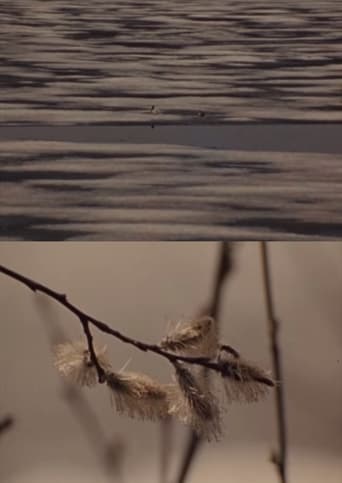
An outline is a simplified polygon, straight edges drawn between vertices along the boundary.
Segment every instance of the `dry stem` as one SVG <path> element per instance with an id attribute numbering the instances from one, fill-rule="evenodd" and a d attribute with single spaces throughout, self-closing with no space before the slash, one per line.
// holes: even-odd
<path id="1" fill-rule="evenodd" d="M 277 467 L 281 483 L 287 483 L 287 477 L 286 468 L 287 460 L 287 443 L 286 424 L 283 375 L 281 359 L 281 351 L 278 339 L 279 322 L 276 318 L 275 314 L 271 288 L 271 280 L 268 255 L 267 246 L 267 242 L 260 242 L 264 289 L 267 315 L 269 327 L 270 340 L 273 364 L 273 372 L 276 380 L 282 383 L 275 386 L 275 398 L 277 414 L 278 434 L 278 440 L 279 448 L 277 453 L 272 455 L 272 460 Z"/>

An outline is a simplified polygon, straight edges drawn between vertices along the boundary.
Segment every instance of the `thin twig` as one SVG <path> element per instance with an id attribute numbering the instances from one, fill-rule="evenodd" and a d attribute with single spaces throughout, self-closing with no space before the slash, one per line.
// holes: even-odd
<path id="1" fill-rule="evenodd" d="M 227 372 L 227 361 L 209 359 L 205 357 L 195 357 L 185 356 L 166 351 L 156 344 L 151 344 L 134 339 L 125 335 L 117 330 L 112 328 L 106 323 L 95 318 L 81 310 L 80 308 L 68 301 L 66 294 L 59 293 L 42 284 L 37 282 L 30 278 L 24 276 L 19 273 L 0 265 L 0 272 L 22 283 L 35 292 L 40 292 L 45 294 L 59 303 L 71 312 L 77 316 L 81 323 L 87 337 L 89 349 L 92 361 L 98 372 L 98 378 L 100 383 L 104 383 L 104 371 L 98 361 L 92 343 L 92 336 L 88 334 L 90 324 L 94 326 L 99 330 L 114 337 L 122 342 L 133 346 L 139 350 L 146 352 L 150 351 L 163 357 L 173 364 L 178 361 L 201 366 L 216 371 L 223 375 Z M 264 377 L 255 376 L 254 380 L 270 386 L 274 385 L 273 381 Z"/>
<path id="2" fill-rule="evenodd" d="M 269 263 L 269 259 L 266 242 L 260 242 L 263 278 L 266 307 L 269 328 L 270 340 L 273 364 L 273 372 L 276 380 L 282 383 L 276 385 L 275 392 L 276 409 L 277 413 L 278 437 L 278 443 L 279 447 L 277 452 L 272 455 L 272 460 L 278 470 L 281 483 L 287 483 L 287 441 L 284 392 L 284 384 L 282 366 L 280 345 L 278 339 L 278 333 L 280 324 L 275 315 L 274 305 L 272 296 L 271 285 L 271 279 Z"/>
<path id="3" fill-rule="evenodd" d="M 90 357 L 97 371 L 99 383 L 103 383 L 105 380 L 105 372 L 99 363 L 96 355 L 94 346 L 93 341 L 93 337 L 90 330 L 89 325 L 89 321 L 87 317 L 80 317 L 80 319 L 87 341 L 89 349 Z"/>
<path id="4" fill-rule="evenodd" d="M 224 282 L 231 272 L 233 268 L 232 245 L 226 242 L 220 242 L 219 254 L 211 299 L 207 309 L 206 308 L 206 313 L 211 316 L 217 321 L 222 299 L 222 293 Z M 189 436 L 188 442 L 184 452 L 178 475 L 176 479 L 176 483 L 184 483 L 202 441 L 201 437 L 196 432 L 192 430 Z M 231 348 L 236 353 L 238 352 Z"/>

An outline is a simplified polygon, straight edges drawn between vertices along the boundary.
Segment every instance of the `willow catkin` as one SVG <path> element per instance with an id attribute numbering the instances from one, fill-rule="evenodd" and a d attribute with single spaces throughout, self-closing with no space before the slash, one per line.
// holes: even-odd
<path id="1" fill-rule="evenodd" d="M 220 411 L 215 396 L 208 390 L 204 390 L 191 372 L 182 363 L 174 363 L 177 386 L 170 386 L 169 391 L 169 400 L 170 398 L 169 409 L 170 415 L 176 416 L 183 423 L 191 426 L 196 432 L 209 440 L 214 439 L 218 440 L 222 433 L 221 426 Z"/>
<path id="2" fill-rule="evenodd" d="M 162 419 L 168 416 L 168 404 L 167 393 L 163 386 L 146 375 L 142 374 L 127 372 L 122 372 L 116 373 L 112 372 L 107 374 L 106 379 L 106 383 L 110 390 L 111 398 L 113 404 L 118 412 L 122 413 L 134 418 L 153 420 Z"/>
<path id="3" fill-rule="evenodd" d="M 85 342 L 81 341 L 76 341 L 74 342 L 68 342 L 56 345 L 54 348 L 54 365 L 62 376 L 66 377 L 69 381 L 77 384 L 81 386 L 93 387 L 98 381 L 98 377 L 96 369 L 92 362 L 88 348 Z M 95 353 L 100 366 L 106 371 L 110 370 L 111 366 L 106 356 L 106 346 L 101 348 L 94 346 Z"/>
<path id="4" fill-rule="evenodd" d="M 208 316 L 205 316 L 200 318 L 182 322 L 179 322 L 171 332 L 162 340 L 160 344 L 163 349 L 170 350 L 177 353 L 196 356 L 201 356 L 210 358 L 215 356 L 218 346 L 216 325 L 214 319 Z"/>
<path id="5" fill-rule="evenodd" d="M 226 353 L 220 356 L 219 360 L 221 365 L 221 374 L 227 399 L 229 403 L 233 401 L 244 402 L 255 402 L 267 395 L 269 388 L 275 385 L 274 381 L 269 376 L 266 372 L 255 365 L 248 362 L 241 358 L 237 358 Z"/>

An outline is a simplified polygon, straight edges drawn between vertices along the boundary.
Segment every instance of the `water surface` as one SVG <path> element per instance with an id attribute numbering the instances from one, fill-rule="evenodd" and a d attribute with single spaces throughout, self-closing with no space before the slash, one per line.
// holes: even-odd
<path id="1" fill-rule="evenodd" d="M 279 0 L 197 1 L 163 0 L 101 0 L 85 1 L 2 0 L 0 9 L 0 238 L 5 239 L 177 239 L 270 238 L 277 239 L 332 238 L 342 236 L 342 138 L 340 125 L 342 118 L 342 2 L 335 0 Z"/>
<path id="2" fill-rule="evenodd" d="M 19 140 L 0 142 L 0 237 L 4 239 L 59 240 L 71 239 L 84 240 L 116 240 L 137 239 L 142 240 L 185 239 L 280 239 L 333 238 L 342 236 L 342 154 L 330 153 L 238 150 L 180 144 L 155 143 L 36 141 Z"/>
<path id="3" fill-rule="evenodd" d="M 335 0 L 240 0 L 236 1 L 200 0 L 186 2 L 179 0 L 104 0 L 80 1 L 2 0 L 0 7 L 0 88 L 1 123 L 85 124 L 104 123 L 205 123 L 258 121 L 287 122 L 342 122 L 342 2 Z"/>

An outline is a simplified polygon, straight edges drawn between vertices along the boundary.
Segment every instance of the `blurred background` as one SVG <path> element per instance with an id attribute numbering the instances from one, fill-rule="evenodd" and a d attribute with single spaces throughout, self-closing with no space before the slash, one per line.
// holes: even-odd
<path id="1" fill-rule="evenodd" d="M 81 392 L 96 416 L 95 442 L 89 439 L 64 391 L 61 379 L 54 368 L 49 339 L 51 326 L 57 324 L 73 339 L 82 336 L 79 321 L 63 308 L 32 293 L 17 282 L 0 273 L 0 420 L 8 414 L 14 417 L 14 426 L 0 434 L 0 481 L 13 483 L 30 482 L 93 482 L 124 481 L 160 482 L 161 429 L 159 424 L 132 420 L 117 414 L 111 406 L 106 389 L 101 386 Z M 340 483 L 342 479 L 342 361 L 342 246 L 341 242 L 287 243 L 269 243 L 273 291 L 277 315 L 281 322 L 280 338 L 283 360 L 289 442 L 289 482 Z M 70 301 L 130 336 L 149 342 L 158 342 L 166 333 L 170 322 L 192 316 L 200 311 L 211 297 L 220 244 L 196 242 L 126 243 L 4 243 L 0 244 L 0 263 L 68 295 Z M 277 432 L 273 392 L 264 401 L 249 405 L 232 404 L 225 415 L 225 431 L 223 441 L 203 444 L 191 468 L 187 481 L 191 483 L 215 482 L 278 483 L 277 470 L 270 461 L 271 451 L 277 448 Z M 255 242 L 234 244 L 234 270 L 224 285 L 220 319 L 222 339 L 240 351 L 242 355 L 268 370 L 272 367 L 261 270 L 260 245 Z M 97 342 L 106 342 L 113 367 L 119 369 L 129 360 L 128 370 L 144 372 L 163 382 L 171 382 L 170 365 L 158 356 L 141 352 L 95 331 Z M 184 449 L 186 431 L 178 424 L 174 429 L 168 454 L 171 460 L 170 483 L 177 472 Z M 112 443 L 120 468 L 120 476 L 108 476 L 103 463 L 103 448 L 96 440 L 96 431 Z"/>

